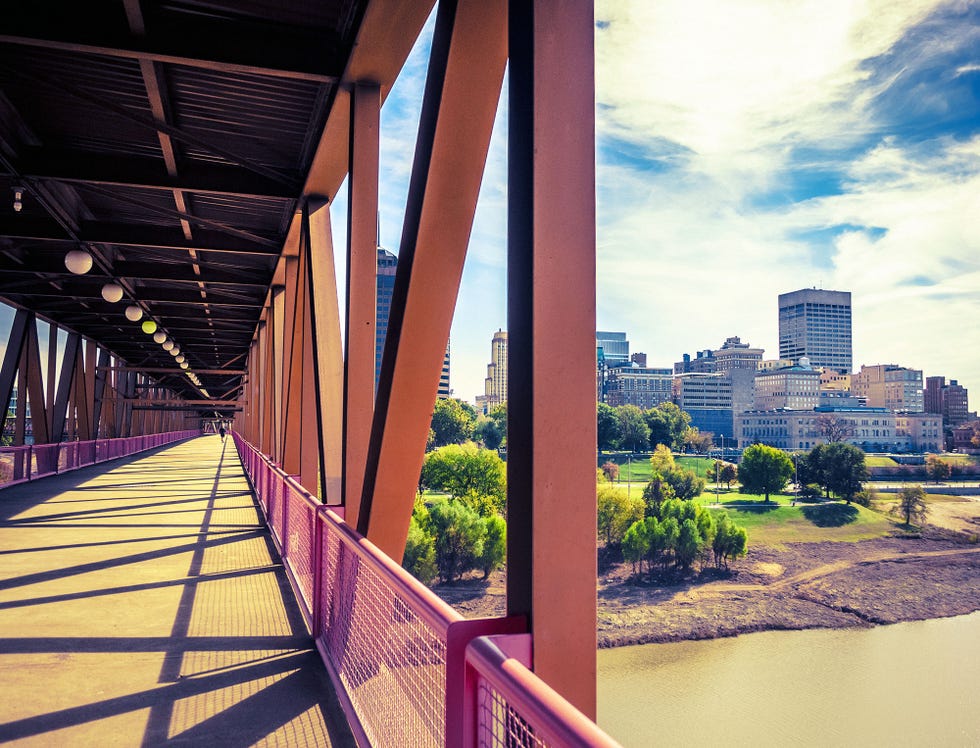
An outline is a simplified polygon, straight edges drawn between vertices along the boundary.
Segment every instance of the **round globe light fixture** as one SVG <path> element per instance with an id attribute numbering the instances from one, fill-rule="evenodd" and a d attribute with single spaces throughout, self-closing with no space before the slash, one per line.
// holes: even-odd
<path id="1" fill-rule="evenodd" d="M 173 341 L 168 339 L 168 340 L 163 341 L 162 346 L 164 350 L 169 351 L 174 348 L 174 344 Z"/>
<path id="2" fill-rule="evenodd" d="M 128 306 L 125 310 L 125 316 L 129 321 L 136 322 L 142 318 L 143 312 L 139 306 L 134 304 Z"/>
<path id="3" fill-rule="evenodd" d="M 180 363 L 180 368 L 185 370 L 189 368 L 189 364 L 185 361 Z"/>
<path id="4" fill-rule="evenodd" d="M 175 345 L 175 346 L 169 351 L 170 355 L 177 357 L 180 353 L 180 350 L 178 346 Z"/>
<path id="5" fill-rule="evenodd" d="M 142 331 L 147 334 L 153 334 L 157 329 L 157 325 L 155 321 L 149 319 L 144 321 L 141 326 Z"/>
<path id="6" fill-rule="evenodd" d="M 85 250 L 76 249 L 68 252 L 65 257 L 65 264 L 67 268 L 71 273 L 79 275 L 85 274 L 92 268 L 93 262 L 92 256 Z"/>
<path id="7" fill-rule="evenodd" d="M 117 303 L 122 299 L 124 291 L 122 287 L 115 283 L 106 283 L 101 290 L 101 294 L 104 300 L 110 303 Z"/>
<path id="8" fill-rule="evenodd" d="M 177 362 L 178 363 L 182 363 L 185 361 L 185 357 L 182 355 L 178 355 L 174 358 Z"/>
<path id="9" fill-rule="evenodd" d="M 154 333 L 153 338 L 154 342 L 161 344 L 165 341 L 167 337 L 165 332 L 158 330 Z"/>

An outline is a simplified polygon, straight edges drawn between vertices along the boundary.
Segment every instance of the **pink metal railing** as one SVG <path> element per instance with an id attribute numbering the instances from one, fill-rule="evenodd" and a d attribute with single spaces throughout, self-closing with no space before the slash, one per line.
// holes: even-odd
<path id="1" fill-rule="evenodd" d="M 530 638 L 523 618 L 465 619 L 342 520 L 342 508 L 324 506 L 234 431 L 236 447 L 263 511 L 306 620 L 359 743 L 368 745 L 457 746 L 616 746 L 609 737 L 526 668 L 530 660 Z"/>
<path id="2" fill-rule="evenodd" d="M 0 488 L 49 476 L 132 454 L 199 435 L 198 429 L 125 438 L 64 442 L 55 444 L 29 445 L 14 447 L 0 447 Z"/>

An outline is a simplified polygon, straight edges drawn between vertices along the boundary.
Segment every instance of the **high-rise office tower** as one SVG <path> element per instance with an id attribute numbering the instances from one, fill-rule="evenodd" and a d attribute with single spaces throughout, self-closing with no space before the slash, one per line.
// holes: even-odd
<path id="1" fill-rule="evenodd" d="M 379 246 L 377 250 L 377 280 L 376 289 L 377 293 L 376 320 L 376 358 L 375 391 L 377 391 L 383 352 L 387 331 L 398 259 L 395 255 Z M 447 343 L 438 390 L 438 397 L 450 398 L 450 347 Z"/>
<path id="2" fill-rule="evenodd" d="M 499 329 L 494 334 L 491 343 L 491 360 L 487 367 L 487 372 L 484 394 L 476 397 L 477 409 L 485 414 L 497 406 L 507 402 L 508 366 L 508 335 L 506 331 Z"/>
<path id="3" fill-rule="evenodd" d="M 375 391 L 376 391 L 380 375 L 381 362 L 387 330 L 397 266 L 397 256 L 379 246 L 377 250 L 377 268 L 376 357 Z"/>
<path id="4" fill-rule="evenodd" d="M 843 373 L 850 373 L 852 369 L 852 333 L 851 292 L 814 289 L 804 289 L 778 295 L 779 321 L 779 355 L 781 359 L 790 359 L 797 363 L 803 357 L 808 358 L 811 366 L 828 368 Z"/>

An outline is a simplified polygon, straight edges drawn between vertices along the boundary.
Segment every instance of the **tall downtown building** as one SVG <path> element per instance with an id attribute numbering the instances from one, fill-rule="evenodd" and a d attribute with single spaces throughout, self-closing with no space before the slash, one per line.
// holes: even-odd
<path id="1" fill-rule="evenodd" d="M 808 358 L 811 366 L 822 367 L 844 373 L 850 373 L 853 367 L 851 296 L 850 292 L 813 289 L 803 289 L 789 293 L 780 294 L 778 298 L 779 320 L 779 357 L 797 362 L 804 357 Z"/>
<path id="2" fill-rule="evenodd" d="M 492 338 L 491 345 L 491 360 L 487 367 L 487 372 L 484 394 L 476 396 L 477 409 L 482 413 L 486 414 L 495 407 L 507 402 L 508 364 L 508 333 L 499 328 Z"/>
<path id="3" fill-rule="evenodd" d="M 397 268 L 397 256 L 379 246 L 377 250 L 376 316 L 376 358 L 375 389 L 376 393 L 380 376 L 381 364 L 386 337 Z M 447 344 L 438 391 L 438 397 L 447 397 L 451 396 L 450 383 L 450 348 Z"/>

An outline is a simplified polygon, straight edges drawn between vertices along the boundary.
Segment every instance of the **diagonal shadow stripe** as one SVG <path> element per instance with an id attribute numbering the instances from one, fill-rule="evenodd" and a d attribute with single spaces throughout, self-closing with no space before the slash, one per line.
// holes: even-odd
<path id="1" fill-rule="evenodd" d="M 283 568 L 281 564 L 272 564 L 263 566 L 216 573 L 195 577 L 144 583 L 55 595 L 0 602 L 0 610 L 10 609 L 104 596 L 187 585 L 195 586 L 199 583 L 240 578 L 257 574 L 275 573 Z"/>
<path id="2" fill-rule="evenodd" d="M 16 740 L 97 720 L 149 707 L 172 706 L 174 701 L 292 671 L 305 665 L 316 654 L 310 650 L 287 653 L 278 658 L 210 675 L 182 679 L 178 681 L 127 695 L 0 724 L 0 740 Z"/>
<path id="3" fill-rule="evenodd" d="M 0 581 L 0 589 L 8 589 L 112 568 L 145 562 L 170 556 L 199 551 L 203 553 L 204 549 L 226 545 L 248 539 L 261 537 L 268 532 L 264 528 L 260 530 L 248 530 L 232 537 L 225 537 L 212 540 L 201 539 L 195 542 L 163 549 L 82 564 L 76 566 L 24 575 Z"/>

